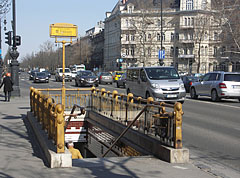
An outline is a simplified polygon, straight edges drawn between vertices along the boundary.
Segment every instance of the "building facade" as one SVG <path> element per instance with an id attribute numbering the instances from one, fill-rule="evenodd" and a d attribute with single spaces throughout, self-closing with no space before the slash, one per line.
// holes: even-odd
<path id="1" fill-rule="evenodd" d="M 218 22 L 215 18 L 212 8 L 211 0 L 162 0 L 162 18 L 161 15 L 161 0 L 123 0 L 118 2 L 111 12 L 106 13 L 104 36 L 104 67 L 108 70 L 119 70 L 119 61 L 123 61 L 121 65 L 124 69 L 135 66 L 159 66 L 159 50 L 165 50 L 165 57 L 163 60 L 165 66 L 174 66 L 180 71 L 192 73 L 205 73 L 210 71 L 217 70 L 217 67 L 223 59 L 221 51 L 221 42 L 219 37 L 221 32 Z M 231 71 L 231 65 L 226 59 L 226 70 Z"/>

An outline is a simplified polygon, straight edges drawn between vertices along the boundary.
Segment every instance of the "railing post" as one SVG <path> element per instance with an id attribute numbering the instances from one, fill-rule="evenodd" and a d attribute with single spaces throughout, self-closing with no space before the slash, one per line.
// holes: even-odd
<path id="1" fill-rule="evenodd" d="M 57 133 L 57 139 L 56 143 L 57 147 L 57 153 L 64 153 L 64 127 L 65 123 L 63 115 L 64 111 L 64 106 L 60 104 L 57 104 L 55 110 L 56 108 L 56 119 L 55 123 L 56 121 Z"/>
<path id="2" fill-rule="evenodd" d="M 178 102 L 176 104 L 175 102 L 174 109 L 174 114 L 175 112 L 174 119 L 174 124 L 175 122 L 174 127 L 174 148 L 179 149 L 183 148 L 182 147 L 182 117 L 183 113 L 182 108 L 182 104 Z"/>
<path id="3" fill-rule="evenodd" d="M 31 87 L 30 88 L 30 107 L 31 111 L 30 109 L 31 113 L 33 110 L 33 89 L 35 88 Z"/>
<path id="4" fill-rule="evenodd" d="M 111 115 L 113 116 L 114 110 L 116 114 L 118 111 L 118 105 L 117 107 L 118 101 L 118 94 L 117 90 L 114 90 L 112 93 L 112 107 L 111 111 L 112 111 Z"/>
<path id="5" fill-rule="evenodd" d="M 125 122 L 127 126 L 128 122 L 127 124 L 128 120 L 128 118 L 129 117 L 132 116 L 131 115 L 131 111 L 129 115 L 128 117 L 128 112 L 129 110 L 130 102 L 132 105 L 133 101 L 133 94 L 131 93 L 130 92 L 127 96 L 126 111 L 124 123 Z"/>
<path id="6" fill-rule="evenodd" d="M 106 92 L 105 88 L 102 88 L 101 91 L 101 95 L 99 97 L 100 101 L 99 106 L 99 110 L 101 113 L 102 109 L 104 110 L 105 109 L 104 105 L 105 107 L 104 103 L 104 101 L 102 105 L 102 100 L 105 98 Z"/>
<path id="7" fill-rule="evenodd" d="M 148 113 L 151 108 L 149 107 L 148 107 L 145 112 L 144 123 L 144 134 L 146 130 L 148 133 L 148 124 L 147 126 L 148 118 Z M 151 104 L 154 100 L 152 97 L 148 97 L 147 100 L 147 104 Z"/>

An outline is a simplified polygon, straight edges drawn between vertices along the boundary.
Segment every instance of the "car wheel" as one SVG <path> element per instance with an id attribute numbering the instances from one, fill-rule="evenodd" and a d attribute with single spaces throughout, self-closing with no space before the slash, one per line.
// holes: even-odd
<path id="1" fill-rule="evenodd" d="M 96 84 L 95 87 L 98 87 L 98 84 Z"/>
<path id="2" fill-rule="evenodd" d="M 211 100 L 215 102 L 220 100 L 218 96 L 217 92 L 214 88 L 214 90 L 212 90 L 211 95 Z"/>
<path id="3" fill-rule="evenodd" d="M 240 103 L 240 99 L 238 99 L 239 101 Z"/>
<path id="4" fill-rule="evenodd" d="M 191 88 L 190 95 L 192 99 L 197 99 L 198 98 L 198 94 L 197 96 L 196 93 L 195 88 Z"/>
<path id="5" fill-rule="evenodd" d="M 112 82 L 110 82 L 110 85 L 112 85 Z"/>
<path id="6" fill-rule="evenodd" d="M 78 84 L 76 80 L 75 81 L 75 86 L 78 87 Z"/>
<path id="7" fill-rule="evenodd" d="M 123 83 L 123 87 L 126 88 L 126 83 Z"/>
<path id="8" fill-rule="evenodd" d="M 184 104 L 184 101 L 180 101 L 181 104 Z"/>

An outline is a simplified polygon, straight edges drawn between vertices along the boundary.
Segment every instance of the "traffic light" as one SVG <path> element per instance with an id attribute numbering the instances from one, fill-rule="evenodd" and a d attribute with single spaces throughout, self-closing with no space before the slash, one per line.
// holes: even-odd
<path id="1" fill-rule="evenodd" d="M 10 46 L 12 45 L 12 35 L 11 31 L 7 31 L 9 32 L 5 33 L 6 37 L 4 38 L 7 40 L 4 42 Z"/>
<path id="2" fill-rule="evenodd" d="M 119 69 L 122 70 L 122 63 L 119 63 Z"/>
<path id="3" fill-rule="evenodd" d="M 18 46 L 22 45 L 21 44 L 21 36 L 16 36 L 14 37 L 13 38 L 14 42 L 15 40 L 15 45 Z"/>

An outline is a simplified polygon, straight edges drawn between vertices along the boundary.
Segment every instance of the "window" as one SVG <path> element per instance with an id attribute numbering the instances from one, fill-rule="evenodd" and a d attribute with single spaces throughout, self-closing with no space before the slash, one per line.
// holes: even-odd
<path id="1" fill-rule="evenodd" d="M 201 46 L 201 52 L 200 50 L 201 55 L 204 55 L 204 48 L 205 47 Z"/>
<path id="2" fill-rule="evenodd" d="M 210 73 L 210 76 L 208 80 L 209 81 L 216 81 L 217 79 L 217 74 L 216 73 L 212 73 L 211 75 Z"/>
<path id="3" fill-rule="evenodd" d="M 218 47 L 214 46 L 213 56 L 216 57 L 217 55 L 217 48 Z"/>
<path id="4" fill-rule="evenodd" d="M 191 24 L 191 20 L 189 16 L 188 21 L 188 26 L 192 25 Z"/>
<path id="5" fill-rule="evenodd" d="M 175 35 L 176 37 L 177 42 L 179 39 L 179 33 L 175 33 L 177 34 Z"/>
<path id="6" fill-rule="evenodd" d="M 148 55 L 151 56 L 151 49 L 152 48 L 148 47 Z"/>
<path id="7" fill-rule="evenodd" d="M 185 18 L 185 26 L 187 26 L 187 18 Z"/>
<path id="8" fill-rule="evenodd" d="M 191 25 L 194 26 L 194 18 L 192 16 L 191 20 L 192 18 L 191 22 Z"/>
<path id="9" fill-rule="evenodd" d="M 128 13 L 130 13 L 131 14 L 133 10 L 133 8 L 134 7 L 130 6 L 128 8 Z"/>
<path id="10" fill-rule="evenodd" d="M 171 41 L 174 41 L 174 33 L 171 33 Z"/>
<path id="11" fill-rule="evenodd" d="M 191 41 L 192 39 L 193 41 L 193 33 L 190 33 L 190 37 L 189 35 Z"/>
<path id="12" fill-rule="evenodd" d="M 174 53 L 174 47 L 171 47 L 170 52 L 170 57 L 173 57 Z"/>
<path id="13" fill-rule="evenodd" d="M 157 41 L 160 41 L 161 39 L 160 33 L 157 33 Z"/>
<path id="14" fill-rule="evenodd" d="M 158 19 L 157 24 L 158 27 L 162 26 L 161 25 L 161 21 L 162 20 Z"/>
<path id="15" fill-rule="evenodd" d="M 193 0 L 186 0 L 186 10 L 193 10 Z"/>
<path id="16" fill-rule="evenodd" d="M 165 33 L 162 33 L 162 41 L 165 41 Z"/>
<path id="17" fill-rule="evenodd" d="M 179 48 L 177 46 L 175 49 L 175 57 L 178 57 L 179 52 Z"/>
<path id="18" fill-rule="evenodd" d="M 208 53 L 208 48 L 209 47 L 205 46 L 205 54 L 207 57 Z"/>
<path id="19" fill-rule="evenodd" d="M 128 57 L 129 53 L 129 49 L 126 49 L 126 54 Z"/>
<path id="20" fill-rule="evenodd" d="M 134 48 L 131 48 L 130 52 L 133 57 L 134 55 Z"/>
<path id="21" fill-rule="evenodd" d="M 151 34 L 148 34 L 148 40 L 151 40 Z"/>
<path id="22" fill-rule="evenodd" d="M 129 41 L 129 36 L 130 35 L 126 34 L 126 41 Z"/>
<path id="23" fill-rule="evenodd" d="M 222 48 L 222 56 L 226 55 L 225 54 L 226 48 L 224 45 Z"/>
<path id="24" fill-rule="evenodd" d="M 188 53 L 188 49 L 186 48 L 184 48 L 184 55 L 187 55 Z"/>
<path id="25" fill-rule="evenodd" d="M 134 41 L 135 40 L 135 36 L 133 35 L 131 35 L 131 41 Z"/>
<path id="26" fill-rule="evenodd" d="M 186 32 L 184 35 L 184 39 L 187 40 L 188 40 L 188 34 Z"/>
<path id="27" fill-rule="evenodd" d="M 126 27 L 129 27 L 129 22 L 127 18 L 126 21 Z"/>
<path id="28" fill-rule="evenodd" d="M 192 55 L 193 53 L 193 48 L 190 48 L 189 50 L 189 54 Z"/>
<path id="29" fill-rule="evenodd" d="M 218 33 L 216 32 L 214 32 L 214 38 L 213 36 L 214 40 L 218 40 Z"/>
<path id="30" fill-rule="evenodd" d="M 211 74 L 207 74 L 203 77 L 203 81 L 209 81 L 210 75 Z"/>

